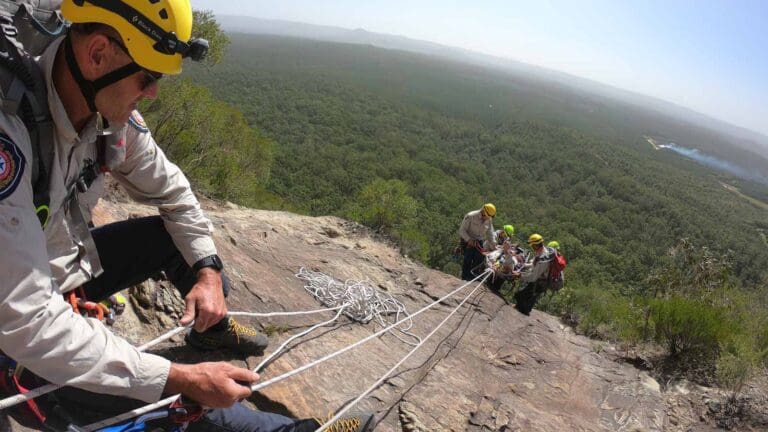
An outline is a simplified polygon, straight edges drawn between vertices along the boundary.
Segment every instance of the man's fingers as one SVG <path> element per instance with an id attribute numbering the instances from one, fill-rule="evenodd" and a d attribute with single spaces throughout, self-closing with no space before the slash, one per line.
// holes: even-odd
<path id="1" fill-rule="evenodd" d="M 229 376 L 234 380 L 241 383 L 246 383 L 250 384 L 256 382 L 260 378 L 258 374 L 250 370 L 242 368 L 236 368 L 229 372 Z"/>
<path id="2" fill-rule="evenodd" d="M 195 316 L 195 306 L 196 302 L 188 296 L 185 300 L 185 310 L 180 320 L 180 324 L 186 326 L 194 320 Z M 199 323 L 195 322 L 195 328 L 197 329 Z"/>
<path id="3" fill-rule="evenodd" d="M 253 383 L 259 379 L 259 375 L 247 369 L 233 367 L 225 373 L 235 382 L 236 386 L 230 389 L 236 400 L 241 400 L 249 397 L 252 393 L 250 388 L 252 383 Z"/>
<path id="4" fill-rule="evenodd" d="M 240 390 L 236 398 L 236 401 L 240 401 L 244 399 L 249 397 L 252 393 L 252 392 L 249 386 L 237 386 L 241 389 Z"/>

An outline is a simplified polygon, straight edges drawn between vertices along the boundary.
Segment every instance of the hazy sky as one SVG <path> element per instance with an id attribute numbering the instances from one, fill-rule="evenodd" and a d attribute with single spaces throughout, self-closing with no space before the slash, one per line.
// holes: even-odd
<path id="1" fill-rule="evenodd" d="M 562 71 L 633 91 L 657 97 L 768 135 L 768 0 L 720 0 L 685 1 L 671 0 L 514 1 L 468 0 L 338 0 L 334 1 L 302 0 L 267 1 L 263 0 L 190 0 L 195 9 L 209 9 L 221 14 L 233 14 L 295 21 L 400 35 L 474 50 Z"/>

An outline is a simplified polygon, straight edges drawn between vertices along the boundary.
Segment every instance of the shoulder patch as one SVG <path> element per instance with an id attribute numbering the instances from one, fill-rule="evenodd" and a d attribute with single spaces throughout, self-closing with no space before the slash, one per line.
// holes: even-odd
<path id="1" fill-rule="evenodd" d="M 128 123 L 141 133 L 145 133 L 150 132 L 143 118 L 140 113 L 136 110 L 134 110 L 129 118 Z"/>
<path id="2" fill-rule="evenodd" d="M 24 155 L 18 147 L 10 139 L 5 133 L 0 132 L 0 202 L 13 193 L 20 182 L 22 177 L 26 162 Z"/>

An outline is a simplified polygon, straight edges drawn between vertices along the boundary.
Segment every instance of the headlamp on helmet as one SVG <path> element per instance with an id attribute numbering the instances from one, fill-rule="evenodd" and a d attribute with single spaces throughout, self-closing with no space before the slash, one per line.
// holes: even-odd
<path id="1" fill-rule="evenodd" d="M 205 39 L 191 38 L 192 20 L 192 11 L 188 0 L 65 0 L 62 4 L 62 13 L 67 20 L 74 23 L 101 23 L 109 26 L 118 32 L 130 55 L 142 68 L 166 74 L 177 74 L 181 72 L 181 63 L 183 58 L 189 58 L 195 61 L 204 60 L 210 46 Z"/>

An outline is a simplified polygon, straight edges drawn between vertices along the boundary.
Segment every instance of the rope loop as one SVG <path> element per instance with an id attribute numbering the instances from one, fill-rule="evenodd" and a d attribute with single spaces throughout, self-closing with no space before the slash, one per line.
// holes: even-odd
<path id="1" fill-rule="evenodd" d="M 392 323 L 401 321 L 404 316 L 405 320 L 397 329 L 410 340 L 405 339 L 396 333 L 391 333 L 403 342 L 413 346 L 422 342 L 419 337 L 409 332 L 413 326 L 413 322 L 404 304 L 389 294 L 376 289 L 369 280 L 348 280 L 343 283 L 323 273 L 312 271 L 302 267 L 296 275 L 296 277 L 306 282 L 304 288 L 326 307 L 332 308 L 345 306 L 343 313 L 352 320 L 365 324 L 375 319 L 383 327 L 387 327 Z M 393 320 L 387 316 L 394 316 Z"/>

